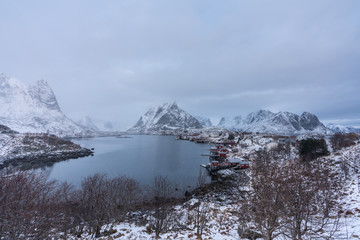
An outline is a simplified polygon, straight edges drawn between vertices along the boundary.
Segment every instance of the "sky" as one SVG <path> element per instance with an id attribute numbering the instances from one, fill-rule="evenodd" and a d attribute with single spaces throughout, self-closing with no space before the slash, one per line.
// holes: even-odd
<path id="1" fill-rule="evenodd" d="M 262 109 L 273 111 L 287 111 L 299 114 L 306 111 L 316 114 L 324 122 L 333 122 L 360 127 L 360 0 L 298 0 L 224 0 L 220 1 L 204 0 L 189 1 L 185 0 L 107 0 L 103 1 L 75 0 L 50 1 L 46 0 L 0 0 L 0 71 L 25 83 L 30 84 L 40 79 L 46 80 L 52 88 L 64 113 L 75 121 L 89 115 L 92 119 L 107 120 L 124 129 L 133 125 L 148 108 L 175 101 L 183 109 L 192 114 L 210 118 L 215 125 L 223 116 L 238 116 Z"/>

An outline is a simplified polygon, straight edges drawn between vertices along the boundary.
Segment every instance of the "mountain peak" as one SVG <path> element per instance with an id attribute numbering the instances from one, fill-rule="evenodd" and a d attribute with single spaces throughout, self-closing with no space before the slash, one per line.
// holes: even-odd
<path id="1" fill-rule="evenodd" d="M 319 120 L 317 116 L 308 112 L 303 112 L 300 117 L 300 123 L 303 128 L 307 130 L 313 130 L 319 126 L 325 127 Z"/>
<path id="2" fill-rule="evenodd" d="M 145 113 L 138 121 L 129 131 L 145 133 L 148 132 L 156 132 L 166 130 L 179 130 L 191 128 L 202 128 L 202 127 L 198 120 L 190 114 L 179 108 L 175 101 L 172 103 L 166 103 L 156 108 L 152 108 Z"/>
<path id="3" fill-rule="evenodd" d="M 35 84 L 29 86 L 29 92 L 31 96 L 39 101 L 39 103 L 45 106 L 50 109 L 55 110 L 60 110 L 56 97 L 52 90 L 47 81 L 46 81 L 42 79 L 37 81 L 36 80 Z"/>
<path id="4" fill-rule="evenodd" d="M 159 107 L 158 108 L 168 109 L 173 108 L 175 108 L 173 109 L 179 108 L 176 102 L 175 101 L 171 103 L 165 103 Z"/>
<path id="5" fill-rule="evenodd" d="M 62 113 L 60 109 L 56 98 L 48 83 L 44 80 L 40 80 L 29 86 L 14 78 L 9 78 L 4 74 L 0 74 L 0 113 L 1 119 L 0 123 L 9 127 L 19 132 L 33 132 L 35 133 L 46 132 L 61 136 L 87 136 L 92 134 L 90 132 L 76 124 Z"/>

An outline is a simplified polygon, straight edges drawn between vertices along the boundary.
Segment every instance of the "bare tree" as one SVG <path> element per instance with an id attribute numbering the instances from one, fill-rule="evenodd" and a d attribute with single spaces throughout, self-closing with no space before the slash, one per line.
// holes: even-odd
<path id="1" fill-rule="evenodd" d="M 273 158 L 273 153 L 266 151 L 257 151 L 257 157 L 252 166 L 252 173 L 251 186 L 252 190 L 247 197 L 246 197 L 241 201 L 242 205 L 240 208 L 240 219 L 243 230 L 242 232 L 245 232 L 247 227 L 248 222 L 250 222 L 255 226 L 256 230 L 260 232 L 264 239 L 270 240 L 276 238 L 281 233 L 280 230 L 282 226 L 281 218 L 284 211 L 283 199 L 284 201 L 283 183 L 283 177 L 282 173 L 279 169 L 278 163 Z"/>
<path id="2" fill-rule="evenodd" d="M 174 201 L 175 185 L 166 178 L 168 177 L 163 177 L 159 175 L 155 177 L 153 185 L 148 187 L 148 197 L 150 197 L 152 208 L 152 216 L 151 220 L 152 228 L 155 233 L 157 238 L 159 238 L 161 233 L 166 232 L 174 222 L 176 218 L 175 212 L 173 208 L 174 206 Z"/>
<path id="3" fill-rule="evenodd" d="M 330 141 L 332 146 L 335 151 L 345 147 L 348 147 L 356 144 L 356 141 L 358 141 L 360 136 L 355 133 L 336 133 L 331 137 Z"/>
<path id="4" fill-rule="evenodd" d="M 83 180 L 81 184 L 82 188 L 78 193 L 79 209 L 82 216 L 86 221 L 88 225 L 90 231 L 95 237 L 99 237 L 101 228 L 105 223 L 109 221 L 111 212 L 110 205 L 110 200 L 108 197 L 108 183 L 105 175 L 99 174 L 95 174 L 94 176 L 88 177 Z"/>
<path id="5" fill-rule="evenodd" d="M 283 217 L 284 224 L 284 235 L 293 239 L 300 240 L 307 236 L 312 235 L 313 237 L 323 232 L 327 227 L 336 225 L 338 220 L 331 218 L 330 214 L 334 207 L 336 189 L 336 185 L 330 178 L 330 171 L 325 165 L 318 162 L 308 165 L 304 165 L 297 162 L 293 162 L 283 169 L 286 177 L 283 187 L 285 190 L 285 195 L 284 204 L 286 211 Z M 331 231 L 330 235 L 334 233 Z"/>
<path id="6" fill-rule="evenodd" d="M 204 230 L 206 226 L 210 219 L 210 205 L 208 202 L 202 201 L 198 201 L 193 207 L 194 212 L 195 210 L 194 219 L 194 225 L 196 229 L 197 238 L 200 239 L 202 239 L 203 230 Z"/>
<path id="7" fill-rule="evenodd" d="M 317 236 L 325 237 L 321 233 L 328 228 L 332 228 L 337 225 L 337 220 L 331 217 L 331 213 L 334 208 L 335 196 L 337 185 L 331 178 L 331 172 L 329 168 L 318 159 L 306 164 L 298 161 L 278 161 L 272 152 L 259 151 L 256 158 L 253 162 L 251 173 L 252 177 L 251 182 L 251 189 L 248 194 L 241 202 L 240 213 L 240 233 L 249 233 L 249 223 L 259 234 L 260 232 L 263 239 L 273 239 L 279 236 L 283 236 L 293 239 L 300 240 L 307 236 Z M 252 237 L 257 237 L 261 236 L 252 231 L 253 234 L 245 234 Z M 331 231 L 329 236 L 335 232 Z"/>
<path id="8" fill-rule="evenodd" d="M 68 239 L 68 234 L 72 234 L 76 236 L 81 236 L 85 227 L 85 223 L 84 214 L 80 211 L 82 208 L 79 202 L 78 195 L 80 191 L 76 191 L 74 187 L 70 183 L 65 182 L 58 185 L 55 193 L 55 197 L 56 201 L 52 207 L 55 212 L 57 217 L 54 220 L 54 226 L 57 231 L 62 234 L 63 239 Z"/>
<path id="9" fill-rule="evenodd" d="M 203 187 L 206 183 L 208 176 L 207 171 L 201 168 L 199 169 L 199 173 L 197 181 L 197 187 Z"/>
<path id="10" fill-rule="evenodd" d="M 135 204 L 140 201 L 141 195 L 141 189 L 138 182 L 133 179 L 123 176 L 112 179 L 109 183 L 109 194 L 110 200 L 112 207 L 112 214 L 115 220 L 123 221 L 128 211 L 130 211 Z"/>
<path id="11" fill-rule="evenodd" d="M 132 205 L 139 200 L 140 190 L 139 184 L 135 180 L 125 177 L 120 177 L 109 180 L 104 174 L 96 174 L 93 176 L 85 178 L 82 182 L 82 188 L 77 194 L 77 200 L 79 204 L 78 210 L 85 221 L 91 233 L 96 237 L 101 235 L 100 231 L 102 226 L 106 224 L 112 224 L 115 220 L 122 221 Z"/>
<path id="12" fill-rule="evenodd" d="M 43 239 L 48 235 L 52 227 L 52 219 L 55 217 L 51 207 L 55 201 L 53 197 L 54 186 L 54 182 L 48 182 L 44 176 L 30 172 L 10 172 L 0 175 L 0 239 Z"/>

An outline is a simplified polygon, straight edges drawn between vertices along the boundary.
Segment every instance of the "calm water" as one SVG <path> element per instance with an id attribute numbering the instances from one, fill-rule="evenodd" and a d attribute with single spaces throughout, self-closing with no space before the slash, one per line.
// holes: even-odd
<path id="1" fill-rule="evenodd" d="M 43 170 L 50 178 L 62 181 L 67 181 L 77 186 L 79 186 L 83 178 L 97 173 L 104 173 L 111 177 L 126 175 L 135 179 L 144 185 L 152 183 L 155 176 L 159 175 L 166 176 L 177 184 L 181 188 L 194 187 L 197 183 L 197 179 L 201 168 L 200 164 L 209 161 L 206 157 L 200 155 L 208 152 L 209 145 L 205 144 L 197 144 L 187 141 L 175 140 L 175 136 L 148 136 L 136 135 L 129 138 L 124 138 L 108 137 L 88 139 L 74 140 L 77 144 L 87 148 L 95 148 L 95 154 L 92 156 L 55 163 L 52 167 L 48 167 Z"/>

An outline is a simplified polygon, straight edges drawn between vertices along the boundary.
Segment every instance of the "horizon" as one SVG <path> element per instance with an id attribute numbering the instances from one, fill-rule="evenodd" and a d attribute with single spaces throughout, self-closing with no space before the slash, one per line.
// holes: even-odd
<path id="1" fill-rule="evenodd" d="M 70 118 L 64 111 L 63 113 L 76 123 L 86 118 L 90 118 L 94 122 L 101 121 L 105 122 L 107 121 L 114 125 L 115 129 L 122 131 L 126 130 L 134 126 L 141 116 L 142 116 L 151 109 L 157 108 L 166 105 L 176 104 L 179 108 L 187 112 L 194 117 L 200 117 L 208 119 L 211 121 L 212 126 L 218 126 L 223 117 L 224 118 L 245 117 L 250 114 L 263 110 L 272 112 L 273 113 L 288 112 L 296 114 L 300 116 L 303 113 L 308 111 L 293 112 L 288 110 L 282 111 L 272 111 L 268 109 L 254 109 L 253 111 L 240 115 L 240 114 L 220 116 L 215 117 L 211 118 L 206 116 L 202 116 L 195 113 L 189 112 L 184 108 L 180 105 L 179 107 L 178 101 L 174 100 L 173 101 L 169 101 L 158 105 L 154 105 L 144 110 L 142 114 L 138 116 L 138 117 L 131 125 L 121 128 L 117 123 L 116 119 L 111 120 L 107 119 L 103 119 L 96 117 L 85 115 L 83 117 L 76 119 Z M 312 114 L 316 115 L 319 119 L 325 126 L 331 124 L 349 127 L 358 128 L 360 129 L 360 119 L 322 119 L 318 117 L 316 113 L 310 112 Z M 11 79 L 15 79 L 23 84 L 27 87 L 31 85 L 35 84 L 35 82 L 26 84 L 19 79 L 15 77 L 7 75 L 7 74 L 0 71 L 0 75 L 2 75 Z M 57 99 L 60 110 L 62 111 L 61 104 Z M 39 81 L 44 81 L 48 83 L 45 79 L 38 80 Z M 55 91 L 50 87 L 56 96 Z"/>

